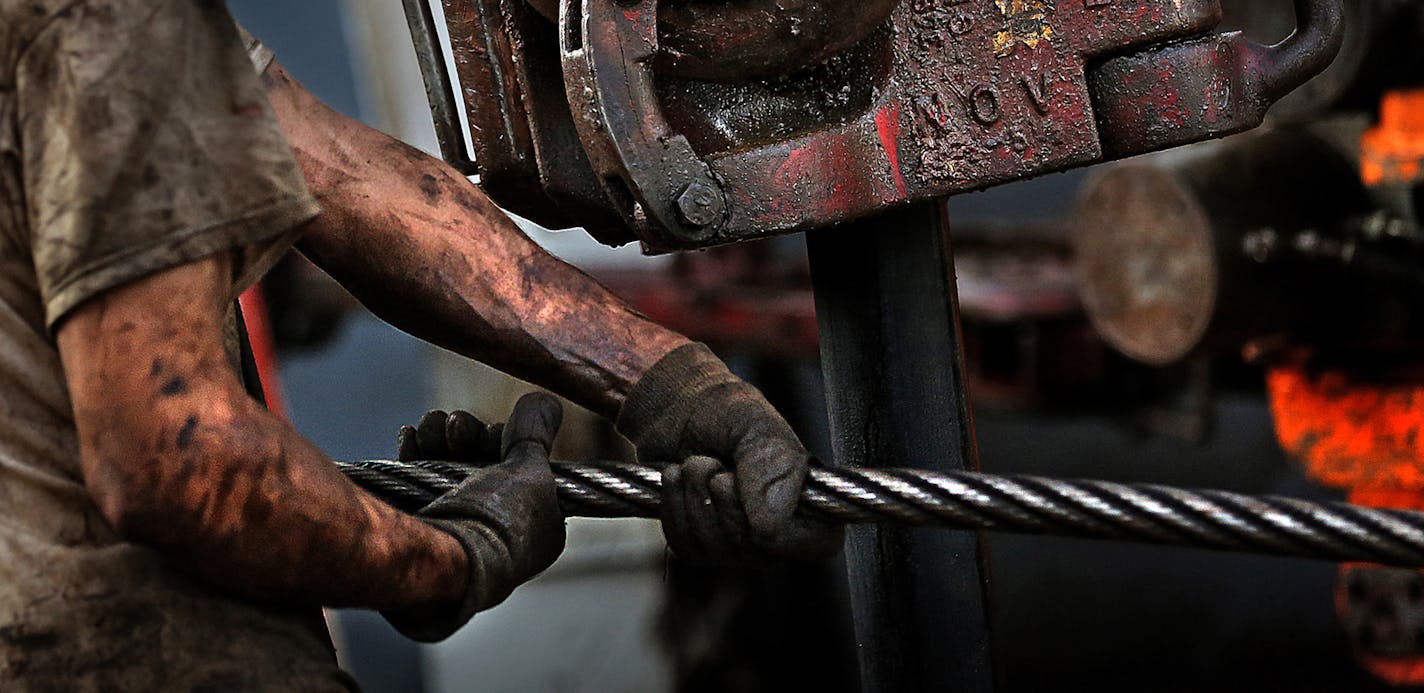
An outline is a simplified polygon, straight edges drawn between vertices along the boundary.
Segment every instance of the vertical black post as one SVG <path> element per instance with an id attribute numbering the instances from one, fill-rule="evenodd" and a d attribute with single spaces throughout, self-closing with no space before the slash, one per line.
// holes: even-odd
<path id="1" fill-rule="evenodd" d="M 945 471 L 979 467 L 965 383 L 954 271 L 944 204 L 936 203 L 907 208 L 864 221 L 808 234 L 834 453 L 837 465 L 909 467 Z M 987 574 L 977 533 L 870 526 L 852 528 L 847 541 L 848 570 L 864 690 L 868 693 L 927 691 L 991 691 L 994 685 L 987 606 Z"/>

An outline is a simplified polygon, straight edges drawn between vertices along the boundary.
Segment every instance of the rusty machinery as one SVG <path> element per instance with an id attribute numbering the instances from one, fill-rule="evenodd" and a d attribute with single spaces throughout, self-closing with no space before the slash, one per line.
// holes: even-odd
<path id="1" fill-rule="evenodd" d="M 1259 125 L 1268 107 L 1328 64 L 1338 44 L 1340 16 L 1333 3 L 1306 3 L 1301 32 L 1278 47 L 1253 46 L 1239 34 L 1210 34 L 1222 16 L 1217 0 L 931 1 L 857 3 L 854 11 L 819 3 L 738 2 L 719 13 L 718 3 L 592 0 L 564 3 L 555 26 L 553 2 L 470 0 L 442 3 L 454 64 L 446 66 L 429 10 L 412 0 L 445 156 L 475 176 L 501 206 L 552 229 L 584 226 L 607 243 L 642 242 L 651 252 L 698 248 L 839 224 L 902 205 L 1241 131 Z"/>
<path id="2" fill-rule="evenodd" d="M 1083 302 L 1103 337 L 1127 356 L 1147 364 L 1164 365 L 1195 359 L 1244 357 L 1263 366 L 1278 440 L 1320 483 L 1346 490 L 1353 504 L 1424 509 L 1424 331 L 1413 310 L 1424 288 L 1424 234 L 1421 230 L 1424 159 L 1424 54 L 1417 39 L 1424 28 L 1424 4 L 1398 0 L 1367 0 L 1347 5 L 1348 28 L 1340 58 L 1324 74 L 1280 104 L 1274 129 L 1109 168 L 1086 183 L 1074 217 Z M 1348 564 L 1342 567 L 1336 603 L 1361 662 L 1388 682 L 1418 685 L 1424 678 L 1424 574 Z M 1281 24 L 1279 13 L 1260 4 L 1243 3 L 1236 20 L 1259 28 Z"/>
<path id="3" fill-rule="evenodd" d="M 1424 73 L 1424 54 L 1416 37 L 1424 26 L 1424 5 L 1413 1 L 1367 0 L 1347 5 L 1348 31 L 1340 59 L 1318 78 L 1280 104 L 1275 128 L 1107 168 L 1084 186 L 1074 222 L 1084 301 L 1092 318 L 1108 341 L 1130 357 L 1152 364 L 1174 363 L 1205 349 L 1236 348 L 1257 338 L 1284 335 L 1297 342 L 1403 339 L 1406 326 L 1397 317 L 1412 299 L 1399 289 L 1420 282 L 1412 255 L 1421 242 L 1411 181 L 1386 181 L 1384 174 L 1362 175 L 1362 148 L 1368 116 L 1378 110 L 1382 92 L 1416 83 Z M 1408 105 L 1395 95 L 1375 139 L 1396 134 L 1407 143 Z M 1238 20 L 1261 27 L 1280 22 L 1279 7 L 1242 2 Z"/>
<path id="4" fill-rule="evenodd" d="M 1299 23 L 1290 38 L 1273 47 L 1252 43 L 1239 33 L 1213 33 L 1223 16 L 1218 0 L 737 0 L 440 0 L 404 0 L 445 158 L 480 183 L 502 207 L 552 229 L 580 226 L 608 245 L 638 242 L 650 253 L 697 249 L 803 231 L 807 233 L 836 462 L 844 466 L 904 468 L 865 493 L 884 510 L 896 474 L 951 474 L 978 467 L 956 310 L 954 270 L 942 200 L 956 193 L 1241 132 L 1259 125 L 1271 105 L 1330 64 L 1344 37 L 1342 0 L 1295 0 Z M 863 680 L 870 690 L 987 690 L 994 685 L 984 593 L 987 581 L 976 534 L 880 525 L 854 528 L 847 549 Z M 1010 485 L 991 501 L 1009 506 L 1055 492 Z M 1008 510 L 1011 515 L 1055 514 L 1061 500 Z M 1137 520 L 1136 529 L 1151 533 L 1157 508 Z M 950 502 L 950 496 L 931 494 L 923 503 Z"/>
<path id="5" fill-rule="evenodd" d="M 1235 139 L 1106 169 L 1086 183 L 1075 214 L 1075 244 L 1082 300 L 1100 335 L 1120 352 L 1149 366 L 1174 367 L 1186 361 L 1245 360 L 1263 366 L 1278 440 L 1316 481 L 1348 491 L 1352 502 L 1370 506 L 1424 509 L 1424 372 L 1419 355 L 1424 335 L 1414 309 L 1424 289 L 1424 242 L 1409 185 L 1366 185 L 1361 175 L 1359 123 L 1334 123 L 1258 131 Z M 1342 569 L 1339 604 L 1342 620 L 1367 666 L 1397 683 L 1424 684 L 1424 612 L 1424 575 L 1352 565 Z"/>

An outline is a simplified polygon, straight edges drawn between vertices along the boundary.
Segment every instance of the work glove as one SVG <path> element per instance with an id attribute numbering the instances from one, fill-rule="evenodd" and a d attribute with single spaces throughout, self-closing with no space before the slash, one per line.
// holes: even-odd
<path id="1" fill-rule="evenodd" d="M 468 411 L 447 412 L 440 410 L 433 410 L 426 413 L 415 426 L 403 426 L 398 433 L 397 460 L 402 461 L 420 461 L 425 460 L 473 463 L 491 463 L 500 459 L 504 424 L 487 425 Z"/>
<path id="2" fill-rule="evenodd" d="M 664 533 L 673 552 L 681 559 L 702 563 L 754 563 L 777 558 L 809 559 L 830 556 L 842 546 L 843 529 L 795 514 L 812 458 L 787 423 L 755 387 L 735 377 L 704 344 L 688 344 L 666 355 L 639 379 L 619 411 L 616 428 L 635 445 L 639 459 L 649 463 L 666 462 L 662 475 L 662 516 Z"/>
<path id="3" fill-rule="evenodd" d="M 564 550 L 565 528 L 548 456 L 562 419 L 562 406 L 548 394 L 533 393 L 519 399 L 506 426 L 486 427 L 471 416 L 425 416 L 445 424 L 437 431 L 432 422 L 426 436 L 415 435 L 416 442 L 408 445 L 404 431 L 401 435 L 401 459 L 436 459 L 435 452 L 469 452 L 477 457 L 459 458 L 461 462 L 489 461 L 498 463 L 475 470 L 466 480 L 416 513 L 419 519 L 457 538 L 468 556 L 469 575 L 466 593 L 457 608 L 421 613 L 382 612 L 397 630 L 416 641 L 435 642 L 452 635 L 477 612 L 499 605 L 514 589 L 550 566 Z M 491 431 L 498 431 L 498 445 Z"/>

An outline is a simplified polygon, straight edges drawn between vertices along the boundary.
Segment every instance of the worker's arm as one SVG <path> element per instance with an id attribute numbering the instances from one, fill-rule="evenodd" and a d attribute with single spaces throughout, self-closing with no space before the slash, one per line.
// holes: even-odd
<path id="1" fill-rule="evenodd" d="M 274 62 L 264 75 L 268 96 L 312 190 L 325 209 L 301 242 L 302 250 L 380 316 L 405 331 L 548 388 L 617 421 L 619 430 L 635 443 L 644 462 L 673 463 L 664 470 L 664 527 L 671 544 L 683 555 L 719 560 L 764 551 L 777 555 L 823 554 L 839 546 L 839 532 L 803 521 L 794 513 L 808 467 L 809 454 L 786 422 L 755 389 L 735 378 L 711 352 L 641 316 L 591 278 L 539 248 L 475 186 L 447 164 L 341 115 L 318 101 Z"/>
<path id="2" fill-rule="evenodd" d="M 124 539 L 150 546 L 176 562 L 245 595 L 266 600 L 363 606 L 406 615 L 407 623 L 453 618 L 477 589 L 499 597 L 550 562 L 562 547 L 563 527 L 545 457 L 543 478 L 528 480 L 525 472 L 505 474 L 500 493 L 482 493 L 477 502 L 509 515 L 514 525 L 484 531 L 509 543 L 493 552 L 512 566 L 533 555 L 518 571 L 480 561 L 458 532 L 444 531 L 397 511 L 354 487 L 324 454 L 244 393 L 222 347 L 231 264 L 226 253 L 159 273 L 101 294 L 78 307 L 58 325 L 57 339 L 73 403 L 86 488 L 106 519 Z M 516 523 L 541 514 L 541 526 L 521 529 Z M 481 578 L 501 584 L 473 584 Z"/>
<path id="3" fill-rule="evenodd" d="M 275 63 L 264 74 L 271 103 L 324 213 L 310 227 L 298 247 L 382 318 L 409 333 L 555 391 L 611 419 L 636 380 L 660 358 L 689 340 L 646 319 L 582 272 L 548 254 L 524 235 L 513 221 L 458 172 L 399 141 L 338 114 L 310 94 Z"/>

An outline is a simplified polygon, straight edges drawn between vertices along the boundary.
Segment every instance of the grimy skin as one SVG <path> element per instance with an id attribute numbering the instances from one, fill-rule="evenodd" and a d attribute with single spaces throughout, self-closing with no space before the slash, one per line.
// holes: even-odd
<path id="1" fill-rule="evenodd" d="M 665 355 L 689 341 L 641 316 L 596 281 L 538 247 L 474 185 L 451 167 L 403 143 L 338 114 L 306 91 L 275 62 L 264 76 L 271 103 L 324 213 L 310 226 L 299 246 L 306 256 L 341 283 L 377 315 L 406 332 L 556 392 L 597 413 L 612 419 L 638 377 Z"/>
<path id="2" fill-rule="evenodd" d="M 350 483 L 323 453 L 249 397 L 227 363 L 222 339 L 232 261 L 224 254 L 156 274 L 99 296 L 77 309 L 58 326 L 57 338 L 77 421 L 86 486 L 108 522 L 126 539 L 152 547 L 219 584 L 259 600 L 392 609 L 454 608 L 464 594 L 469 565 L 455 539 L 390 508 Z M 475 187 L 447 165 L 329 110 L 275 64 L 264 75 L 270 100 L 324 213 L 306 227 L 300 249 L 386 321 L 423 338 L 551 389 L 601 414 L 612 417 L 641 373 L 687 340 L 638 315 L 592 279 L 539 249 Z"/>

